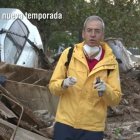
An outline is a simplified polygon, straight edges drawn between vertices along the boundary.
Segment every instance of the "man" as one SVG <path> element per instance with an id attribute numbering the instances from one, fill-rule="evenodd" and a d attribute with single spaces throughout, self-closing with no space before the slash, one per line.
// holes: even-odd
<path id="1" fill-rule="evenodd" d="M 91 16 L 86 19 L 84 25 L 82 35 L 84 42 L 75 45 L 74 48 L 72 57 L 68 68 L 65 67 L 65 63 L 67 59 L 69 48 L 65 49 L 58 62 L 50 81 L 49 87 L 51 92 L 56 95 L 60 96 L 60 98 L 56 115 L 56 123 L 54 129 L 54 140 L 103 140 L 103 132 L 105 128 L 105 123 L 107 112 L 107 106 L 113 106 L 118 105 L 121 99 L 121 92 L 119 76 L 118 64 L 111 50 L 107 44 L 103 42 L 104 34 L 104 22 L 100 17 L 96 16 Z"/>

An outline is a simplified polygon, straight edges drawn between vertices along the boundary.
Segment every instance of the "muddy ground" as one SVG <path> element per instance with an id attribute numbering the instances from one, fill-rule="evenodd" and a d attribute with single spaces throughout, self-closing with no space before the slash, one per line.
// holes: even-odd
<path id="1" fill-rule="evenodd" d="M 122 92 L 123 94 L 121 103 L 117 107 L 111 108 L 108 111 L 108 116 L 105 134 L 105 140 L 140 140 L 140 67 L 135 70 L 130 71 L 126 73 L 121 73 L 120 78 L 121 76 L 121 82 Z"/>

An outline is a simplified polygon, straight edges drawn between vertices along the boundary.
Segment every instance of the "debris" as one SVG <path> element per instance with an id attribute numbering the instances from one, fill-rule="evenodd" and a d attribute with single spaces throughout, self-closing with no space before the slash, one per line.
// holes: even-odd
<path id="1" fill-rule="evenodd" d="M 123 94 L 122 100 L 119 106 L 109 109 L 107 121 L 105 135 L 105 139 L 103 140 L 139 140 L 140 138 L 140 82 L 137 77 L 140 73 L 140 65 L 139 68 L 136 70 L 131 70 L 130 72 L 124 73 L 120 73 L 122 90 Z M 114 133 L 117 132 L 117 134 Z M 119 133 L 118 131 L 119 129 Z"/>
<path id="2" fill-rule="evenodd" d="M 51 139 L 44 137 L 32 132 L 19 127 L 16 132 L 16 134 L 14 140 L 51 140 Z M 1 119 L 0 120 L 0 126 L 3 126 L 2 125 L 4 126 L 4 128 L 2 127 L 3 130 L 4 129 L 6 129 L 2 131 L 4 132 L 5 130 L 5 133 L 3 133 L 1 134 L 0 132 L 0 137 L 3 137 L 4 139 L 5 140 L 10 140 L 9 137 L 11 138 L 11 135 L 13 131 L 16 127 L 16 126 L 11 123 L 8 122 Z M 1 131 L 1 128 L 1 127 L 0 127 L 0 129 Z M 2 138 L 1 140 L 3 140 Z"/>
<path id="3" fill-rule="evenodd" d="M 7 78 L 7 80 L 4 86 L 0 86 L 0 90 L 1 94 L 0 95 L 3 97 L 7 97 L 6 99 L 2 100 L 6 107 L 9 109 L 5 114 L 3 112 L 3 115 L 8 116 L 7 112 L 13 112 L 17 117 L 18 118 L 14 117 L 9 119 L 8 117 L 3 117 L 4 120 L 8 122 L 16 125 L 16 129 L 13 133 L 16 135 L 17 130 L 21 127 L 31 132 L 31 131 L 46 138 L 51 137 L 51 135 L 49 135 L 49 129 L 50 125 L 54 123 L 54 117 L 52 117 L 56 109 L 53 96 L 50 94 L 48 89 L 47 84 L 52 73 L 46 70 L 29 68 L 8 64 L 1 63 L 0 66 L 0 73 L 5 75 Z M 48 117 L 47 115 L 47 111 L 43 113 L 43 117 L 37 117 L 34 112 L 36 110 L 44 110 L 48 110 Z M 23 108 L 23 113 L 22 110 L 22 106 Z M 49 112 L 51 112 L 50 116 Z M 47 131 L 42 131 L 45 130 Z"/>

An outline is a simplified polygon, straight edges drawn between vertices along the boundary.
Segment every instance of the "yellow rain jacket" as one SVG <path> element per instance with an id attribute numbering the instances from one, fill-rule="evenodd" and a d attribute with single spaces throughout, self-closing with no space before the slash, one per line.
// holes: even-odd
<path id="1" fill-rule="evenodd" d="M 83 52 L 83 48 L 84 42 L 78 44 L 76 44 L 74 48 L 73 55 L 70 62 L 68 70 L 67 70 L 65 66 L 65 62 L 67 61 L 67 56 L 69 49 L 68 47 L 62 54 L 57 64 L 49 84 L 49 86 L 51 93 L 55 94 L 60 96 L 60 98 L 57 110 L 56 117 L 56 121 L 59 122 L 69 125 L 75 128 L 93 131 L 104 131 L 107 112 L 107 107 L 109 106 L 113 106 L 118 105 L 121 99 L 121 91 L 119 74 L 118 65 L 117 61 L 110 48 L 106 43 L 101 43 L 102 48 L 105 50 L 104 58 L 95 65 L 95 66 L 90 73 L 87 62 L 85 56 Z M 106 84 L 106 90 L 103 96 L 99 97 L 96 89 L 94 89 L 94 83 L 96 79 L 96 77 L 100 77 Z M 77 78 L 77 83 L 73 86 L 66 89 L 63 89 L 61 86 L 63 81 L 66 77 L 67 76 L 72 76 Z M 108 73 L 109 70 L 109 75 Z"/>

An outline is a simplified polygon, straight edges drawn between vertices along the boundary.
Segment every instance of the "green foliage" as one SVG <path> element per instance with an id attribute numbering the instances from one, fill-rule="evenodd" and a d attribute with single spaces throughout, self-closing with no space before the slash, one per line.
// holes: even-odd
<path id="1" fill-rule="evenodd" d="M 24 14 L 25 12 L 32 13 L 55 13 L 56 11 L 62 13 L 64 19 L 60 20 L 53 20 L 43 19 L 39 21 L 36 19 L 31 20 L 31 22 L 37 26 L 41 34 L 43 43 L 45 47 L 49 47 L 54 48 L 58 45 L 62 43 L 69 44 L 68 41 L 69 42 L 77 41 L 79 37 L 78 33 L 81 33 L 82 28 L 84 20 L 89 16 L 92 15 L 98 15 L 102 17 L 105 22 L 106 28 L 106 37 L 118 37 L 123 39 L 126 46 L 131 47 L 140 47 L 140 29 L 139 31 L 140 23 L 140 1 L 134 2 L 134 0 L 114 0 L 114 3 L 111 2 L 111 0 L 90 0 L 90 3 L 85 2 L 85 0 L 33 0 L 27 1 L 29 0 L 0 0 L 0 3 L 1 7 L 11 7 L 20 9 Z M 69 38 L 68 39 L 66 34 L 65 36 L 65 31 L 69 31 L 69 32 L 73 33 L 74 39 Z M 51 41 L 54 40 L 53 37 L 56 37 L 55 41 Z M 59 33 L 59 35 L 58 36 L 55 34 Z"/>
<path id="2" fill-rule="evenodd" d="M 119 37 L 123 39 L 126 46 L 131 47 L 139 46 L 140 40 L 140 30 L 139 32 L 138 27 L 140 24 L 139 19 L 140 21 L 140 3 L 134 3 L 133 0 L 129 1 L 123 0 L 114 0 L 114 5 L 109 3 L 109 0 L 104 0 L 104 1 L 102 4 L 99 0 L 97 4 L 98 10 L 99 15 L 103 17 L 104 20 L 106 25 L 106 37 Z"/>
<path id="3" fill-rule="evenodd" d="M 50 38 L 48 45 L 49 48 L 52 49 L 56 49 L 57 50 L 59 46 L 61 46 L 63 43 L 64 47 L 67 47 L 71 45 L 72 44 L 73 44 L 78 41 L 76 37 L 74 35 L 73 36 L 71 32 L 67 31 L 66 32 L 56 31 L 58 32 L 53 32 L 53 33 Z"/>
<path id="4" fill-rule="evenodd" d="M 117 128 L 114 130 L 115 138 L 116 140 L 120 140 L 124 139 L 122 136 L 123 129 L 121 128 Z"/>
<path id="5" fill-rule="evenodd" d="M 118 136 L 121 134 L 121 129 L 120 128 L 116 128 L 115 131 L 115 135 Z"/>

